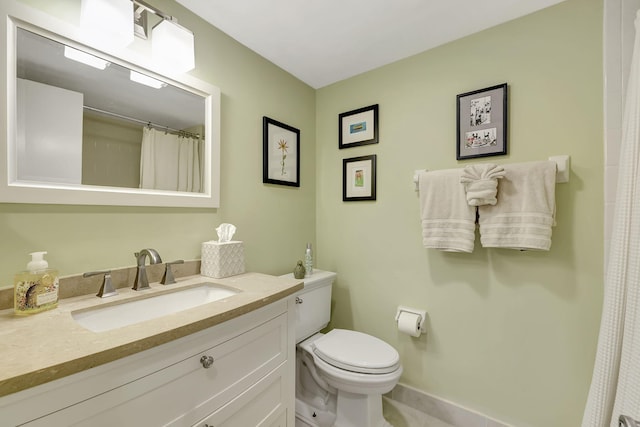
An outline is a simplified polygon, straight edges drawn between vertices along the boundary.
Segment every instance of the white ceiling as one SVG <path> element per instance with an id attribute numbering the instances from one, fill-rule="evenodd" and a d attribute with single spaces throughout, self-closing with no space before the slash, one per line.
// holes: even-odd
<path id="1" fill-rule="evenodd" d="M 308 0 L 175 0 L 233 38 L 290 73 L 314 88 L 319 88 L 435 47 L 558 3 L 564 0 Z"/>

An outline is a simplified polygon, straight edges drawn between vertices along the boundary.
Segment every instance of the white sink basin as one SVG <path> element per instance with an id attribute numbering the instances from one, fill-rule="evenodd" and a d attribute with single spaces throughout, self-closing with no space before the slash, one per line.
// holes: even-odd
<path id="1" fill-rule="evenodd" d="M 202 283 L 194 286 L 173 292 L 136 300 L 123 302 L 119 304 L 81 311 L 73 312 L 72 317 L 82 326 L 94 332 L 102 332 L 175 313 L 235 295 L 239 291 L 211 283 Z"/>

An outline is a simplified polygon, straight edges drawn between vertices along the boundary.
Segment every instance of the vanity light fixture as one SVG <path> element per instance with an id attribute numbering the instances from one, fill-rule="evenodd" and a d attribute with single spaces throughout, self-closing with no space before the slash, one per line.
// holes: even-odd
<path id="1" fill-rule="evenodd" d="M 107 61 L 90 54 L 84 52 L 68 46 L 64 46 L 64 55 L 65 57 L 84 64 L 98 69 L 103 70 L 111 63 Z"/>
<path id="2" fill-rule="evenodd" d="M 167 69 L 177 72 L 185 72 L 195 68 L 194 42 L 194 34 L 189 30 L 177 24 L 176 20 L 170 19 L 163 19 L 160 23 L 153 28 L 151 37 L 152 49 L 152 58 L 155 63 Z"/>
<path id="3" fill-rule="evenodd" d="M 141 0 L 82 0 L 81 8 L 81 26 L 83 33 L 88 40 L 100 48 L 120 49 L 132 43 L 134 39 L 134 33 L 146 40 L 146 12 L 151 12 L 162 20 L 152 29 L 151 40 L 152 62 L 172 72 L 186 72 L 195 68 L 194 35 L 192 31 L 179 25 L 177 19 L 161 11 Z"/>
<path id="4" fill-rule="evenodd" d="M 130 80 L 153 88 L 159 89 L 166 86 L 167 84 L 161 81 L 141 73 L 131 70 L 130 71 Z"/>
<path id="5" fill-rule="evenodd" d="M 134 12 L 131 0 L 82 0 L 81 5 L 81 30 L 85 37 L 96 46 L 100 48 L 120 49 L 132 43 L 134 39 Z"/>
<path id="6" fill-rule="evenodd" d="M 135 5 L 136 33 L 140 38 L 147 39 L 146 28 L 145 13 L 149 12 L 154 14 L 162 20 L 154 26 L 151 32 L 151 45 L 152 61 L 157 65 L 172 72 L 186 72 L 195 68 L 194 35 L 192 31 L 178 24 L 178 20 L 174 17 L 170 16 L 141 0 L 131 0 Z"/>

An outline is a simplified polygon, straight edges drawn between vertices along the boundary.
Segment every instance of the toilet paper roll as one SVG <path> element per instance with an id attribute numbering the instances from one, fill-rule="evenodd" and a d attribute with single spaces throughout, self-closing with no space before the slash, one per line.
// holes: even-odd
<path id="1" fill-rule="evenodd" d="M 398 329 L 399 331 L 410 335 L 416 337 L 420 336 L 421 332 L 419 328 L 421 319 L 421 316 L 417 314 L 403 311 L 400 314 L 398 318 Z"/>

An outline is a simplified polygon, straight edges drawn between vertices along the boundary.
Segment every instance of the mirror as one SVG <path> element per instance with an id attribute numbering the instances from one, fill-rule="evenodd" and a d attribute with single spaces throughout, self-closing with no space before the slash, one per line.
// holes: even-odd
<path id="1" fill-rule="evenodd" d="M 0 201 L 9 202 L 161 206 L 219 207 L 219 91 L 214 87 L 190 77 L 187 83 L 171 79 L 28 24 L 15 22 L 14 37 L 9 37 L 7 48 L 15 62 L 8 67 L 8 104 L 7 119 L 7 156 L 1 167 L 6 181 L 0 190 Z"/>

